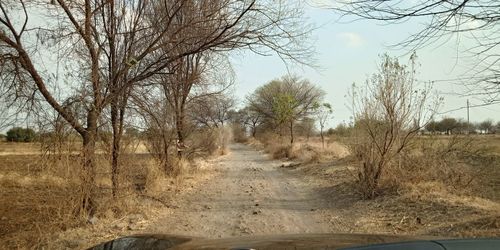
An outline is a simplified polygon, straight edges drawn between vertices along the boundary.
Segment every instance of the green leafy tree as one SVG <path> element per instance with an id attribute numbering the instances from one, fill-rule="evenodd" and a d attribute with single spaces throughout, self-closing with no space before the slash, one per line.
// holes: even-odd
<path id="1" fill-rule="evenodd" d="M 35 131 L 29 128 L 14 127 L 7 132 L 7 140 L 13 142 L 31 142 L 35 140 L 36 135 Z"/>
<path id="2" fill-rule="evenodd" d="M 285 124 L 289 124 L 291 141 L 292 145 L 294 140 L 293 125 L 295 116 L 295 112 L 294 108 L 297 104 L 297 100 L 289 94 L 278 94 L 275 98 L 273 105 L 273 110 L 276 115 L 276 119 L 280 125 Z"/>
<path id="3" fill-rule="evenodd" d="M 262 115 L 264 119 L 271 123 L 272 127 L 279 129 L 281 136 L 284 126 L 288 126 L 290 134 L 290 141 L 293 145 L 294 137 L 294 126 L 296 122 L 310 116 L 314 113 L 314 103 L 320 103 L 325 93 L 319 88 L 308 81 L 295 76 L 285 76 L 280 79 L 274 80 L 258 88 L 252 95 L 248 97 L 249 109 Z"/>

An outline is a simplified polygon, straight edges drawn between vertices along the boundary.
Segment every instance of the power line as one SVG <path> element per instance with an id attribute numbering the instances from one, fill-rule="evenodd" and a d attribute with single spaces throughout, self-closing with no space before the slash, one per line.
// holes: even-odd
<path id="1" fill-rule="evenodd" d="M 465 109 L 469 110 L 471 108 L 482 107 L 498 104 L 500 104 L 500 101 L 494 101 L 486 103 L 480 104 L 471 105 L 469 101 L 467 101 L 467 105 L 462 107 L 457 108 L 448 110 L 443 112 L 439 112 L 436 114 L 445 114 L 453 112 L 458 111 Z M 468 118 L 469 116 L 469 111 L 468 112 Z"/>

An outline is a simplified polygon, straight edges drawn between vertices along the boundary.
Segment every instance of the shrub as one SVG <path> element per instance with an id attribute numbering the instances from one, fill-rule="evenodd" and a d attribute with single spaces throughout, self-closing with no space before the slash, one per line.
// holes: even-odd
<path id="1" fill-rule="evenodd" d="M 487 149 L 472 137 L 463 137 L 455 136 L 443 139 L 432 137 L 422 137 L 416 138 L 414 147 L 410 150 L 404 152 L 387 167 L 385 177 L 383 181 L 385 189 L 394 188 L 398 190 L 409 188 L 414 191 L 420 187 L 424 187 L 428 185 L 438 185 L 447 191 L 457 194 L 471 194 L 475 189 L 479 187 L 479 180 L 482 175 L 487 174 L 488 169 L 495 165 L 495 161 L 488 161 L 488 157 L 484 157 Z M 479 166 L 472 166 L 475 164 Z"/>
<path id="2" fill-rule="evenodd" d="M 274 145 L 276 146 L 272 147 L 269 149 L 271 152 L 273 159 L 285 159 L 283 158 L 289 159 L 293 159 L 297 157 L 295 153 L 295 151 L 292 145 Z"/>
<path id="3" fill-rule="evenodd" d="M 35 131 L 29 128 L 26 128 L 17 127 L 10 129 L 7 133 L 7 141 L 16 142 L 31 142 L 35 140 L 36 135 Z"/>
<path id="4" fill-rule="evenodd" d="M 437 105 L 437 102 L 432 102 L 428 87 L 422 90 L 416 89 L 414 74 L 415 57 L 411 56 L 411 69 L 399 63 L 397 59 L 384 56 L 380 68 L 380 72 L 368 80 L 364 88 L 353 94 L 355 106 L 354 127 L 356 137 L 351 146 L 351 151 L 356 156 L 360 163 L 358 175 L 358 182 L 360 190 L 364 198 L 374 198 L 379 193 L 381 177 L 388 172 L 391 165 L 395 163 L 410 146 L 418 133 L 431 119 L 435 109 L 427 110 L 427 106 Z"/>

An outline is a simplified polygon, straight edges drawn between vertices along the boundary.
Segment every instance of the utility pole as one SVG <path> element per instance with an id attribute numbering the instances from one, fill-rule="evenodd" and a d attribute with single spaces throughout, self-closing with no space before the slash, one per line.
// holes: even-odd
<path id="1" fill-rule="evenodd" d="M 469 134 L 470 130 L 470 106 L 469 99 L 467 99 L 467 134 Z"/>
<path id="2" fill-rule="evenodd" d="M 470 108 L 469 99 L 467 99 L 467 121 L 469 125 L 470 121 L 470 114 L 469 116 L 470 112 L 469 113 Z"/>
<path id="3" fill-rule="evenodd" d="M 355 83 L 353 81 L 352 87 L 352 91 L 351 89 L 352 93 L 352 125 L 354 128 L 355 121 L 355 117 L 356 113 L 355 108 L 355 91 L 356 91 L 355 87 Z"/>

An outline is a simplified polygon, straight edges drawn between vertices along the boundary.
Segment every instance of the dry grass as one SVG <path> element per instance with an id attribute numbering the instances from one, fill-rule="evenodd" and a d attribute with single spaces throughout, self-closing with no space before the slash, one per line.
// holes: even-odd
<path id="1" fill-rule="evenodd" d="M 319 138 L 299 138 L 293 147 L 279 145 L 279 139 L 268 136 L 262 141 L 249 140 L 249 144 L 263 149 L 276 158 L 282 158 L 291 155 L 296 162 L 301 162 L 300 167 L 287 168 L 283 171 L 299 171 L 301 176 L 305 174 L 310 183 L 318 185 L 318 192 L 323 195 L 335 212 L 330 218 L 333 227 L 347 228 L 345 232 L 423 235 L 432 235 L 444 237 L 457 237 L 500 236 L 500 149 L 500 136 L 479 136 L 469 137 L 451 137 L 447 136 L 431 137 L 418 137 L 410 152 L 405 152 L 404 156 L 397 159 L 385 170 L 381 185 L 381 195 L 375 199 L 363 200 L 357 186 L 357 161 L 350 155 L 349 151 L 337 138 L 329 138 L 327 146 L 323 150 Z M 340 141 L 348 142 L 353 139 L 345 137 Z"/>
<path id="2" fill-rule="evenodd" d="M 271 158 L 276 159 L 291 160 L 303 163 L 318 163 L 325 162 L 344 157 L 350 154 L 347 148 L 338 142 L 331 140 L 326 140 L 324 148 L 319 137 L 304 138 L 300 137 L 291 146 L 286 137 L 280 137 L 272 133 L 261 136 L 258 140 L 253 138 L 248 139 L 247 144 L 259 149 L 263 150 L 271 156 Z"/>
<path id="3" fill-rule="evenodd" d="M 491 175 L 498 176 L 500 159 L 494 152 L 477 141 L 477 137 L 451 137 L 447 138 L 438 138 L 434 140 L 431 138 L 419 138 L 411 151 L 404 154 L 386 170 L 386 184 L 392 185 L 400 189 L 410 186 L 417 187 L 422 184 L 427 185 L 430 183 L 440 184 L 439 188 L 446 188 L 447 192 L 459 195 L 470 195 L 498 200 L 498 197 L 494 197 L 499 191 L 498 182 L 491 178 Z"/>
<path id="4" fill-rule="evenodd" d="M 32 152 L 25 148 L 22 155 L 0 155 L 0 214 L 0 244 L 7 248 L 41 248 L 53 240 L 53 233 L 87 225 L 86 219 L 78 216 L 76 212 L 79 205 L 79 197 L 75 191 L 79 189 L 79 164 L 80 160 L 77 155 L 59 155 L 59 157 L 45 157 L 36 151 Z M 96 183 L 99 193 L 96 194 L 96 204 L 98 213 L 93 216 L 97 218 L 115 218 L 132 212 L 136 204 L 130 204 L 141 190 L 143 172 L 141 168 L 146 157 L 134 156 L 134 164 L 130 164 L 131 160 L 124 157 L 124 166 L 120 177 L 122 185 L 120 191 L 120 197 L 112 201 L 111 194 L 111 184 L 109 167 L 105 156 L 99 156 L 99 160 Z"/>
<path id="5" fill-rule="evenodd" d="M 111 192 L 111 172 L 109 151 L 105 144 L 100 144 L 97 151 L 95 204 L 97 212 L 90 218 L 78 217 L 79 199 L 77 191 L 80 187 L 80 157 L 71 145 L 62 147 L 62 151 L 48 151 L 40 150 L 43 145 L 35 143 L 0 143 L 0 221 L 0 244 L 7 249 L 44 248 L 52 249 L 89 247 L 93 243 L 122 235 L 127 230 L 138 230 L 144 225 L 148 217 L 157 216 L 168 207 L 174 195 L 193 183 L 184 179 L 194 180 L 196 176 L 204 173 L 207 163 L 196 157 L 203 156 L 228 154 L 227 144 L 231 137 L 227 134 L 224 140 L 217 140 L 218 132 L 207 136 L 217 139 L 214 144 L 202 144 L 214 151 L 208 152 L 199 151 L 188 159 L 179 160 L 173 156 L 174 172 L 168 177 L 149 153 L 144 153 L 144 142 L 130 143 L 125 148 L 120 159 L 119 188 L 117 197 L 113 198 Z M 134 218 L 134 223 L 128 222 L 130 217 L 141 217 L 139 225 Z M 83 241 L 77 239 L 81 238 L 87 238 Z"/>
<path id="6" fill-rule="evenodd" d="M 39 154 L 39 150 L 40 146 L 39 143 L 25 143 L 5 142 L 1 142 L 0 140 L 0 156 L 7 155 L 26 155 Z"/>
<path id="7" fill-rule="evenodd" d="M 363 200 L 356 185 L 356 161 L 351 156 L 321 163 L 302 164 L 300 168 L 285 171 L 300 171 L 318 185 L 318 191 L 331 201 L 330 206 L 337 212 L 331 219 L 332 226 L 343 225 L 349 232 L 372 233 L 432 235 L 444 237 L 477 237 L 481 236 L 500 237 L 500 158 L 496 149 L 499 141 L 497 137 L 474 136 L 465 138 L 440 137 L 436 138 L 419 137 L 410 154 L 402 158 L 385 171 L 382 186 L 382 195 L 372 200 Z"/>
<path id="8" fill-rule="evenodd" d="M 72 213 L 77 206 L 77 200 L 73 190 L 78 190 L 78 184 L 73 178 L 67 178 L 67 169 L 59 169 L 60 175 L 52 175 L 57 170 L 45 168 L 40 156 L 35 154 L 26 154 L 22 155 L 12 155 L 0 156 L 0 197 L 0 213 L 2 217 L 0 221 L 1 245 L 8 248 L 24 248 L 28 246 L 36 247 L 50 239 L 47 233 L 80 225 L 82 221 Z"/>

